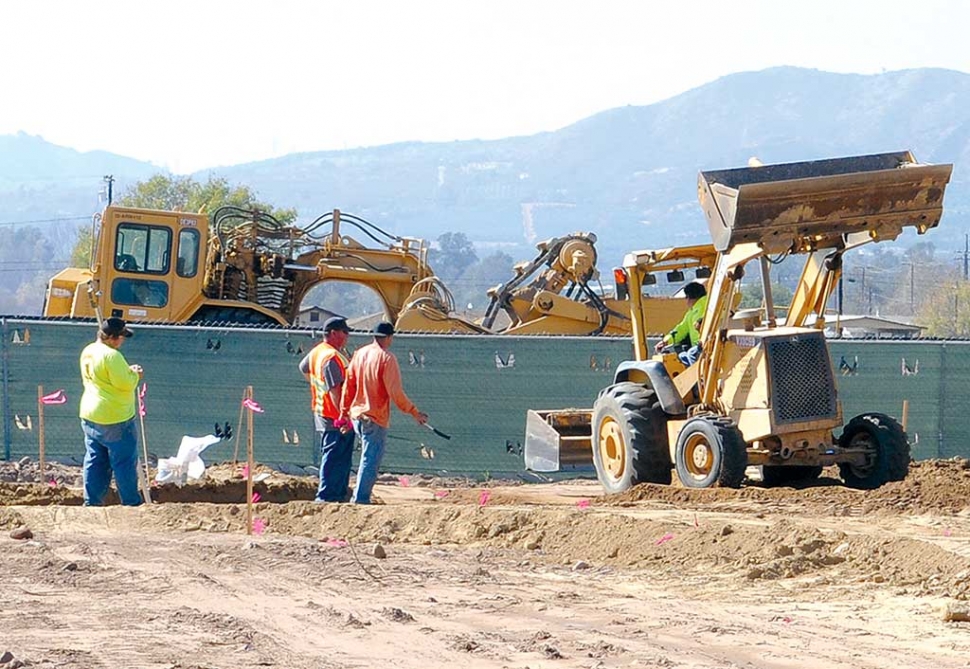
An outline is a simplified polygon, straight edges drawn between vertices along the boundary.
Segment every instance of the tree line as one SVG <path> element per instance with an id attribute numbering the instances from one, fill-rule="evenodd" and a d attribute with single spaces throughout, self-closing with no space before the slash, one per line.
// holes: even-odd
<path id="1" fill-rule="evenodd" d="M 959 266 L 941 257 L 932 241 L 913 244 L 901 254 L 875 244 L 866 255 L 852 254 L 846 257 L 843 274 L 841 311 L 848 315 L 870 315 L 909 320 L 926 327 L 924 334 L 935 337 L 970 337 L 970 287 Z M 32 315 L 41 313 L 46 283 L 64 263 L 57 257 L 64 228 L 50 229 L 27 225 L 0 228 L 0 313 Z M 223 205 L 266 211 L 286 225 L 297 221 L 296 209 L 278 208 L 260 200 L 250 187 L 230 184 L 226 179 L 211 177 L 202 183 L 190 177 L 156 175 L 127 189 L 116 203 L 125 206 L 170 210 L 214 212 Z M 481 256 L 465 232 L 446 232 L 433 241 L 428 258 L 435 272 L 453 292 L 458 311 L 472 315 L 481 314 L 487 303 L 486 290 L 512 278 L 513 258 L 498 250 Z M 304 301 L 352 317 L 376 313 L 382 308 L 377 296 L 366 287 L 342 282 L 329 282 L 315 287 Z M 783 307 L 790 299 L 800 268 L 796 263 L 782 263 L 773 274 L 775 303 Z M 89 267 L 92 245 L 92 225 L 77 227 L 70 257 L 70 266 Z M 746 279 L 744 306 L 753 306 L 761 289 Z M 831 314 L 839 309 L 836 295 L 828 306 Z"/>

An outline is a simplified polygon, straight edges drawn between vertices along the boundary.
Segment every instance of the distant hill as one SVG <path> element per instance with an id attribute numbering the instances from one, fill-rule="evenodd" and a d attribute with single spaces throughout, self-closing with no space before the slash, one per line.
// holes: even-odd
<path id="1" fill-rule="evenodd" d="M 253 187 L 261 197 L 279 206 L 296 207 L 306 220 L 337 207 L 399 233 L 433 239 L 445 231 L 462 231 L 484 250 L 502 247 L 518 260 L 530 256 L 536 240 L 579 230 L 598 234 L 601 268 L 615 265 L 627 250 L 707 241 L 707 231 L 695 197 L 698 170 L 742 166 L 753 155 L 768 163 L 907 149 L 912 149 L 922 162 L 955 162 L 954 180 L 947 194 L 944 224 L 931 237 L 938 248 L 962 248 L 970 199 L 967 164 L 970 151 L 970 75 L 941 69 L 920 69 L 872 75 L 846 75 L 787 67 L 731 75 L 656 104 L 611 109 L 555 131 L 491 141 L 413 142 L 350 150 L 294 154 L 270 160 L 205 170 L 195 175 L 202 178 L 211 173 Z M 118 189 L 161 170 L 151 164 L 103 152 L 80 153 L 28 135 L 0 136 L 0 222 L 95 212 L 102 174 L 115 174 Z"/>
<path id="2" fill-rule="evenodd" d="M 522 254 L 535 240 L 575 230 L 591 230 L 599 235 L 601 257 L 612 265 L 629 249 L 707 241 L 707 231 L 696 200 L 696 177 L 698 170 L 745 165 L 752 155 L 767 163 L 910 149 L 924 162 L 955 162 L 954 182 L 948 192 L 945 225 L 933 235 L 937 246 L 957 245 L 967 227 L 962 219 L 970 207 L 967 160 L 970 149 L 970 75 L 939 69 L 910 70 L 869 76 L 834 74 L 798 68 L 782 67 L 728 76 L 655 105 L 611 109 L 556 131 L 500 140 L 441 143 L 408 143 L 344 151 L 306 153 L 219 169 L 217 174 L 254 186 L 263 196 L 312 216 L 336 207 L 362 215 L 402 233 L 432 238 L 444 231 L 461 230 L 478 243 L 515 248 Z"/>

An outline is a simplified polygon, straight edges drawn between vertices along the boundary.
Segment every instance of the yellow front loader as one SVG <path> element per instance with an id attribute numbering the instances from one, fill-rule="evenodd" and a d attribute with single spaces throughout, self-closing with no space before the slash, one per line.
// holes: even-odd
<path id="1" fill-rule="evenodd" d="M 703 172 L 698 177 L 698 196 L 709 225 L 716 253 L 708 286 L 708 304 L 701 324 L 698 362 L 687 368 L 671 350 L 653 356 L 646 335 L 655 331 L 635 298 L 631 302 L 635 359 L 618 365 L 612 384 L 600 392 L 592 410 L 529 411 L 525 448 L 526 468 L 551 472 L 592 462 L 605 490 L 616 493 L 642 482 L 671 483 L 674 470 L 684 487 L 741 486 L 748 465 L 761 466 L 766 484 L 819 475 L 822 466 L 837 464 L 846 486 L 872 488 L 906 477 L 910 458 L 907 436 L 898 422 L 884 413 L 865 413 L 845 423 L 824 333 L 826 305 L 840 278 L 844 253 L 863 244 L 893 240 L 908 226 L 921 234 L 938 225 L 952 165 L 920 165 L 909 151 L 816 161 Z M 804 256 L 804 264 L 791 304 L 783 318 L 776 314 L 771 288 L 771 267 L 783 257 Z M 622 269 L 633 297 L 658 269 L 656 259 L 668 251 L 629 253 Z M 737 311 L 742 279 L 752 269 L 760 274 L 763 297 L 760 309 Z"/>

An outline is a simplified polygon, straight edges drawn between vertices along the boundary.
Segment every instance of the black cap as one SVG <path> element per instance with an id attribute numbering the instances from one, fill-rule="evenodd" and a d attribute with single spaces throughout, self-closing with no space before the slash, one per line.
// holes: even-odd
<path id="1" fill-rule="evenodd" d="M 135 334 L 127 327 L 123 319 L 115 317 L 104 319 L 100 326 L 101 333 L 108 337 L 116 337 L 120 336 L 126 338 L 131 337 Z"/>
<path id="2" fill-rule="evenodd" d="M 373 332 L 375 337 L 384 337 L 391 336 L 395 334 L 394 325 L 388 322 L 379 322 L 374 328 Z"/>
<path id="3" fill-rule="evenodd" d="M 330 317 L 324 324 L 324 333 L 335 331 L 350 332 L 346 319 L 342 317 Z"/>

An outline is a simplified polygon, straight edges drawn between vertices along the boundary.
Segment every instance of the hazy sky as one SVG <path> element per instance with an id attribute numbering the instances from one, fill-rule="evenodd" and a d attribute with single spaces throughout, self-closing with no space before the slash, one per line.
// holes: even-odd
<path id="1" fill-rule="evenodd" d="M 0 3 L 0 135 L 23 131 L 78 150 L 101 149 L 150 161 L 179 172 L 274 157 L 290 152 L 348 148 L 411 140 L 489 139 L 557 129 L 600 111 L 627 104 L 642 105 L 662 100 L 730 73 L 786 65 L 868 74 L 917 67 L 940 67 L 970 72 L 970 50 L 966 46 L 970 3 L 957 0 L 734 0 L 730 2 L 641 0 L 345 0 L 341 2 L 217 0 L 7 0 Z"/>

